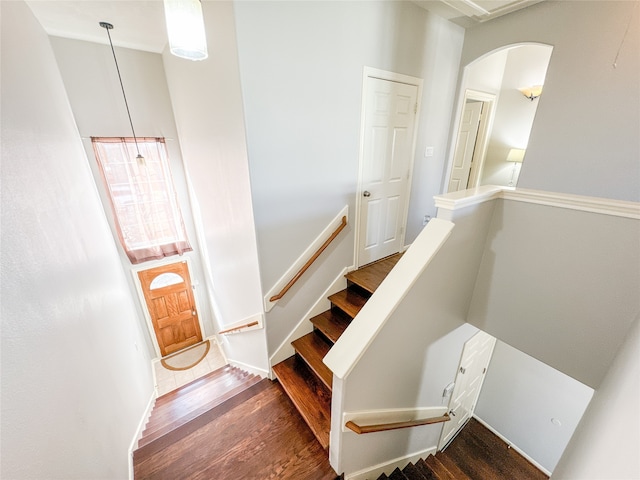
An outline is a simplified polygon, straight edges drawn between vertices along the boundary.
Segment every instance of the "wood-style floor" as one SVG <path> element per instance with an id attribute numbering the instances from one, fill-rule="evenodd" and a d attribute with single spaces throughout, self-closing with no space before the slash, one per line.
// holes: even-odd
<path id="1" fill-rule="evenodd" d="M 445 451 L 438 454 L 448 458 L 470 478 L 476 480 L 540 480 L 549 479 L 546 475 L 535 467 L 498 437 L 476 420 L 472 418 Z"/>
<path id="2" fill-rule="evenodd" d="M 167 480 L 200 479 L 204 480 L 275 479 L 318 480 L 333 480 L 337 477 L 329 464 L 327 451 L 321 447 L 278 383 L 265 379 L 247 390 L 253 395 L 241 402 L 226 401 L 217 414 L 203 416 L 202 425 L 192 429 L 191 433 L 162 449 L 136 461 L 134 468 L 136 480 L 150 479 Z"/>

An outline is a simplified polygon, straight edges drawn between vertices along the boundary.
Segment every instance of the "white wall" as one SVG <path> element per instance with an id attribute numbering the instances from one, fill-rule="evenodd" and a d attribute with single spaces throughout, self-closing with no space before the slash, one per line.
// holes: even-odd
<path id="1" fill-rule="evenodd" d="M 267 316 L 269 350 L 273 351 L 308 309 L 310 299 L 317 299 L 343 268 L 353 263 L 353 240 L 355 193 L 357 187 L 363 66 L 367 66 L 423 78 L 425 83 L 419 132 L 406 242 L 411 242 L 421 229 L 423 214 L 435 214 L 432 197 L 439 191 L 463 30 L 409 2 L 247 2 L 235 3 L 239 61 L 246 120 L 248 150 L 262 284 L 266 291 L 271 287 L 345 205 L 349 204 L 352 223 L 307 274 Z M 435 146 L 435 156 L 426 160 L 423 155 L 425 145 Z"/>
<path id="2" fill-rule="evenodd" d="M 640 289 L 640 252 L 637 247 L 640 236 L 640 220 L 506 200 L 496 205 L 482 265 L 479 270 L 467 321 L 497 338 L 593 388 L 600 384 L 638 311 L 637 293 Z"/>
<path id="3" fill-rule="evenodd" d="M 540 98 L 532 101 L 525 98 L 518 88 L 536 85 L 543 85 L 548 64 L 551 55 L 552 47 L 537 45 L 522 45 L 508 50 L 500 92 L 482 174 L 481 185 L 493 185 L 516 186 L 522 163 L 505 162 L 510 149 L 527 149 L 531 128 L 533 124 Z M 503 56 L 504 52 L 499 52 L 495 55 Z"/>
<path id="4" fill-rule="evenodd" d="M 497 341 L 475 412 L 478 417 L 498 432 L 512 444 L 524 452 L 539 465 L 549 472 L 553 471 L 593 395 L 592 389 L 502 342 Z"/>
<path id="5" fill-rule="evenodd" d="M 238 64 L 233 6 L 232 2 L 208 1 L 203 4 L 207 35 L 209 58 L 198 63 L 178 58 L 165 51 L 163 58 L 182 151 L 193 194 L 193 205 L 199 225 L 199 234 L 204 253 L 207 285 L 216 310 L 218 330 L 262 314 L 262 297 L 246 145 Z M 229 359 L 267 372 L 268 364 L 264 329 L 225 337 L 222 344 Z"/>
<path id="6" fill-rule="evenodd" d="M 571 441 L 552 476 L 553 479 L 612 480 L 632 480 L 640 478 L 640 408 L 640 361 L 640 322 L 637 318 L 634 324 L 599 390 L 595 394 Z"/>
<path id="7" fill-rule="evenodd" d="M 2 187 L 1 316 L 2 320 L 1 355 L 2 402 L 1 423 L 1 477 L 15 479 L 39 478 L 56 479 L 122 479 L 128 477 L 128 449 L 153 391 L 149 358 L 126 279 L 111 236 L 48 37 L 23 2 L 1 2 L 2 26 Z"/>
<path id="8" fill-rule="evenodd" d="M 194 250 L 183 255 L 133 266 L 122 249 L 118 248 L 122 265 L 128 273 L 129 284 L 137 306 L 142 327 L 146 333 L 150 356 L 160 356 L 153 346 L 155 338 L 145 318 L 146 306 L 136 293 L 137 277 L 129 272 L 188 259 L 200 319 L 203 325 L 204 337 L 214 335 L 213 314 L 207 291 L 204 287 L 205 282 L 201 264 L 199 243 L 196 236 L 179 143 L 162 62 L 162 55 L 124 48 L 115 48 L 136 135 L 142 137 L 165 137 L 172 174 L 189 240 Z M 115 238 L 117 237 L 107 194 L 104 188 L 91 143 L 90 136 L 132 137 L 132 134 L 110 46 L 51 36 L 51 42 L 85 149 Z M 111 33 L 112 37 L 117 39 L 118 29 L 117 23 Z M 96 22 L 96 29 L 102 29 Z"/>
<path id="9" fill-rule="evenodd" d="M 640 42 L 640 8 L 636 8 L 637 2 L 607 1 L 584 2 L 542 2 L 522 10 L 473 27 L 466 31 L 461 66 L 467 65 L 474 60 L 500 47 L 523 42 L 539 42 L 552 45 L 554 49 L 546 78 L 544 92 L 540 100 L 519 182 L 520 187 L 634 201 L 640 200 L 640 170 L 638 166 L 640 147 L 637 137 L 640 126 L 640 57 L 637 53 L 637 46 Z M 619 50 L 617 67 L 612 66 Z"/>

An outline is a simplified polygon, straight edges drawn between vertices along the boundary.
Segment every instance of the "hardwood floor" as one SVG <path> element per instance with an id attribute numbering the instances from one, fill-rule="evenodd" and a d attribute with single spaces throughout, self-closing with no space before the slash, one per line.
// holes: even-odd
<path id="1" fill-rule="evenodd" d="M 489 479 L 528 480 L 540 480 L 549 479 L 546 475 L 535 467 L 498 437 L 476 420 L 472 418 L 445 451 L 438 454 L 448 458 L 470 478 L 481 480 Z"/>
<path id="2" fill-rule="evenodd" d="M 334 480 L 337 476 L 329 464 L 327 451 L 322 448 L 278 383 L 265 379 L 246 391 L 254 395 L 241 402 L 225 402 L 218 411 L 203 417 L 202 424 L 195 427 L 191 424 L 191 432 L 179 440 L 136 461 L 134 468 L 136 480 L 151 479 L 173 480 L 200 479 L 207 480 L 256 479 Z"/>

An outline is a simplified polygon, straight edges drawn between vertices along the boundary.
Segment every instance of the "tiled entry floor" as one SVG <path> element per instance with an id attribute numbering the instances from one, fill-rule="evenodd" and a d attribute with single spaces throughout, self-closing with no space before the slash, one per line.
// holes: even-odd
<path id="1" fill-rule="evenodd" d="M 158 396 L 163 395 L 209 373 L 227 364 L 227 361 L 215 338 L 209 338 L 210 344 L 210 349 L 205 358 L 195 366 L 187 370 L 175 371 L 166 369 L 159 360 L 154 364 L 155 374 L 155 381 L 158 391 Z"/>

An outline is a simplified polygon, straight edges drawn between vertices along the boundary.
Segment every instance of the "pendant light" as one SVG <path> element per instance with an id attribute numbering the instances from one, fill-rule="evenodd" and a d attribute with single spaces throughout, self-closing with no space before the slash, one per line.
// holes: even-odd
<path id="1" fill-rule="evenodd" d="M 140 153 L 136 135 L 133 125 L 125 92 L 119 68 L 115 52 L 111 38 L 109 30 L 114 28 L 113 25 L 107 22 L 99 22 L 99 25 L 106 30 L 113 55 L 119 80 L 123 95 L 124 101 L 132 132 L 136 148 L 137 153 L 136 160 L 139 165 L 144 165 L 145 161 L 144 157 Z"/>
<path id="2" fill-rule="evenodd" d="M 196 61 L 205 59 L 208 57 L 206 36 L 205 31 L 201 0 L 164 0 L 164 8 L 170 51 L 173 55 L 183 58 Z"/>

